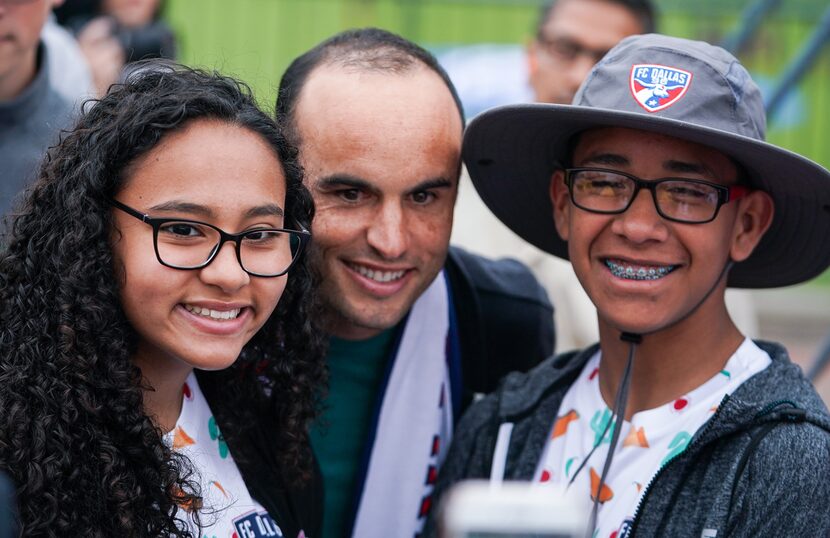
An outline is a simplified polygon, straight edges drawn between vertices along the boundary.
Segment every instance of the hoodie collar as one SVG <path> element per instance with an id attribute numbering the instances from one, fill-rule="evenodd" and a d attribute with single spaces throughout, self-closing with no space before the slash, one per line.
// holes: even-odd
<path id="1" fill-rule="evenodd" d="M 799 367 L 792 363 L 785 348 L 776 342 L 756 341 L 757 345 L 771 357 L 772 361 L 765 370 L 744 382 L 728 399 L 719 413 L 718 427 L 706 432 L 715 435 L 744 427 L 750 423 L 773 402 L 790 402 L 830 427 L 826 407 L 802 373 Z M 552 393 L 563 393 L 573 383 L 587 362 L 600 349 L 597 343 L 581 351 L 563 354 L 547 360 L 526 374 L 509 376 L 505 380 L 500 402 L 499 414 L 501 422 L 516 422 L 526 415 L 533 413 L 536 407 Z"/>

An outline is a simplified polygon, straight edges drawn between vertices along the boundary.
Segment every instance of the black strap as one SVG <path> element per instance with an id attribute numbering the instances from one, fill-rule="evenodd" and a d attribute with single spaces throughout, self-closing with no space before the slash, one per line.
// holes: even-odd
<path id="1" fill-rule="evenodd" d="M 739 461 L 733 481 L 730 499 L 729 511 L 727 514 L 727 522 L 735 504 L 735 500 L 738 485 L 750 458 L 761 442 L 773 429 L 782 424 L 802 422 L 807 419 L 805 410 L 798 408 L 789 408 L 769 416 L 769 422 L 765 422 L 752 436 Z"/>
<path id="2" fill-rule="evenodd" d="M 730 510 L 734 503 L 738 484 L 750 457 L 757 448 L 760 443 L 779 423 L 777 422 L 770 422 L 763 425 L 760 429 L 755 432 L 743 453 L 739 461 L 732 486 L 732 491 L 730 501 Z"/>

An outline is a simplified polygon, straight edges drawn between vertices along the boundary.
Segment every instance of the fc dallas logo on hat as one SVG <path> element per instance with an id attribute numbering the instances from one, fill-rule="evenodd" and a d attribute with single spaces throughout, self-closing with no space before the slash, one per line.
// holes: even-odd
<path id="1" fill-rule="evenodd" d="M 633 96 L 642 107 L 649 112 L 655 112 L 671 106 L 683 97 L 690 85 L 692 77 L 692 73 L 681 69 L 659 65 L 649 64 L 638 64 L 632 66 L 630 76 L 630 88 Z"/>

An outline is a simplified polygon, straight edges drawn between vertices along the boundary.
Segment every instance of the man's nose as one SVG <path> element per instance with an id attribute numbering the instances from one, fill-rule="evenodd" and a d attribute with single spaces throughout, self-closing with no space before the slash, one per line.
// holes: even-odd
<path id="1" fill-rule="evenodd" d="M 367 239 L 370 246 L 383 258 L 392 260 L 397 259 L 405 254 L 409 246 L 409 235 L 406 225 L 406 218 L 404 210 L 398 202 L 384 204 L 380 211 L 368 228 Z"/>

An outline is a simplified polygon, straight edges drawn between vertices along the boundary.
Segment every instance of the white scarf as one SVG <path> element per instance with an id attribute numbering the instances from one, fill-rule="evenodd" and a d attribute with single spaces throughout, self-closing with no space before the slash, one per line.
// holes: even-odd
<path id="1" fill-rule="evenodd" d="M 383 394 L 382 404 L 375 428 L 372 447 L 352 534 L 361 538 L 398 536 L 412 537 L 421 531 L 430 503 L 435 476 L 448 448 L 453 425 L 453 414 L 449 362 L 456 355 L 450 342 L 450 303 L 446 279 L 443 270 L 413 305 L 404 329 Z"/>

